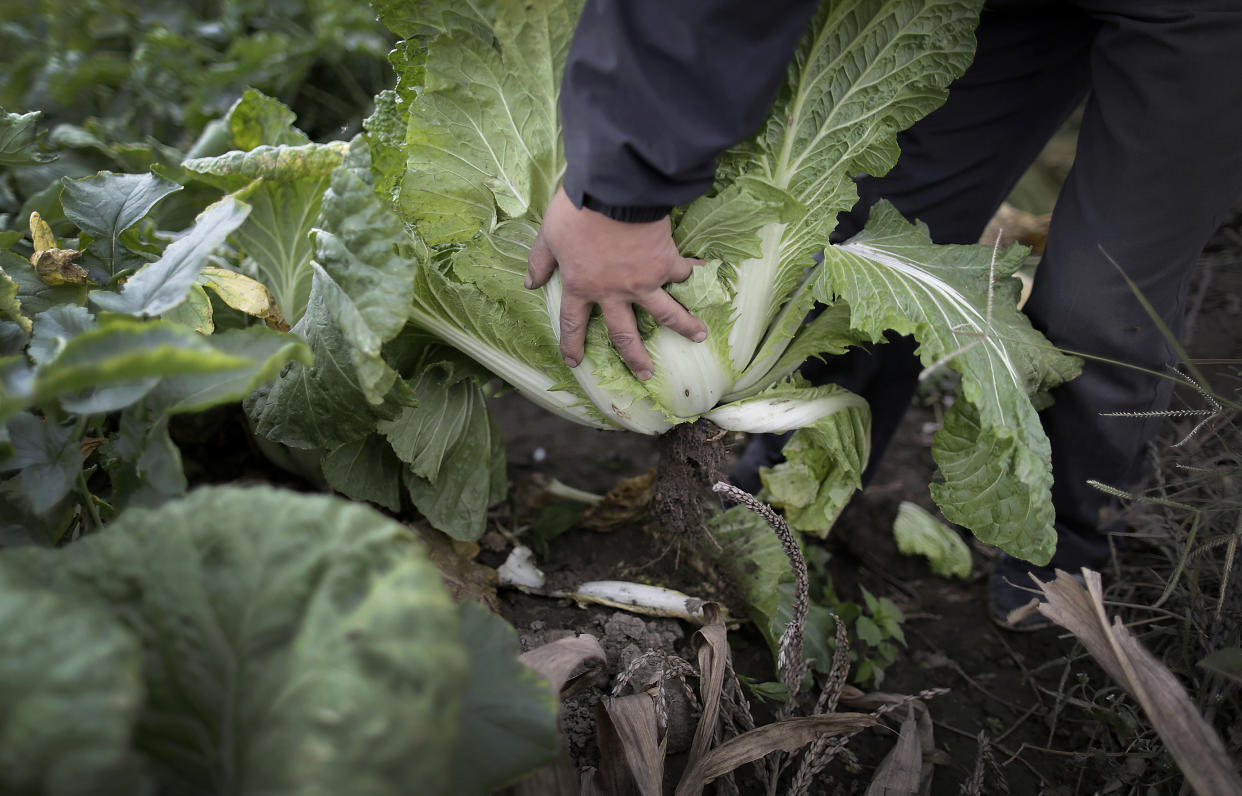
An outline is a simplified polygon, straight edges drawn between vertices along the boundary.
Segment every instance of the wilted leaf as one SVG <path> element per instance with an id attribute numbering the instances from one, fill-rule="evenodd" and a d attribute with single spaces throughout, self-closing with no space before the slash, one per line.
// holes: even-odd
<path id="1" fill-rule="evenodd" d="M 538 672 L 547 682 L 552 693 L 562 697 L 567 696 L 602 673 L 606 663 L 606 656 L 597 639 L 589 633 L 557 640 L 533 649 L 519 656 L 522 663 Z"/>
<path id="2" fill-rule="evenodd" d="M 722 743 L 692 768 L 688 768 L 676 792 L 676 796 L 699 795 L 707 784 L 747 763 L 753 762 L 775 751 L 793 752 L 822 735 L 853 734 L 878 723 L 872 716 L 854 713 L 836 713 L 838 714 L 795 717 L 760 727 Z"/>
<path id="3" fill-rule="evenodd" d="M 455 540 L 445 535 L 426 528 L 417 528 L 418 534 L 427 547 L 428 556 L 439 572 L 454 600 L 459 603 L 479 602 L 496 612 L 500 608 L 496 595 L 499 578 L 496 569 L 477 563 L 474 559 L 479 549 L 477 544 Z"/>
<path id="4" fill-rule="evenodd" d="M 262 283 L 247 276 L 227 269 L 214 266 L 205 266 L 198 278 L 198 284 L 213 291 L 227 305 L 248 315 L 264 320 L 269 326 L 282 330 L 288 330 L 288 324 L 282 316 L 271 291 Z"/>
<path id="5" fill-rule="evenodd" d="M 727 633 L 719 607 L 714 603 L 708 603 L 704 606 L 705 624 L 694 634 L 693 641 L 697 654 L 699 668 L 701 715 L 687 759 L 686 772 L 677 790 L 677 796 L 698 796 L 709 780 L 701 772 L 705 764 L 705 758 L 715 737 L 726 672 L 730 665 L 731 652 L 727 642 Z"/>
<path id="6" fill-rule="evenodd" d="M 597 704 L 595 713 L 600 756 L 599 779 L 604 792 L 611 794 L 636 794 L 640 796 L 661 796 L 666 746 L 666 741 L 659 729 L 653 696 L 647 692 L 603 700 Z"/>
<path id="7" fill-rule="evenodd" d="M 200 284 L 193 284 L 187 294 L 186 301 L 161 315 L 162 319 L 185 326 L 201 334 L 210 334 L 214 331 L 215 327 L 211 302 L 204 289 Z"/>
<path id="8" fill-rule="evenodd" d="M 36 253 L 44 250 L 58 248 L 55 237 L 50 227 L 38 211 L 32 211 L 29 218 L 29 227 L 33 248 Z"/>
<path id="9" fill-rule="evenodd" d="M 648 514 L 654 488 L 656 473 L 654 468 L 642 475 L 624 479 L 604 496 L 603 500 L 587 508 L 578 524 L 582 527 L 593 530 L 610 531 L 642 519 Z"/>
<path id="10" fill-rule="evenodd" d="M 82 255 L 78 250 L 53 248 L 36 251 L 31 257 L 31 263 L 40 280 L 49 285 L 56 286 L 71 284 L 80 285 L 89 283 L 88 272 L 74 262 Z"/>
<path id="11" fill-rule="evenodd" d="M 923 752 L 915 719 L 912 714 L 903 721 L 896 746 L 888 753 L 879 766 L 866 792 L 866 796 L 917 796 L 921 791 L 920 779 L 923 766 Z"/>
<path id="12" fill-rule="evenodd" d="M 0 251 L 0 262 L 5 272 L 17 285 L 17 298 L 20 302 L 24 313 L 31 318 L 38 314 L 58 305 L 65 304 L 80 305 L 85 302 L 86 286 L 79 284 L 49 285 L 42 281 L 29 261 L 12 251 Z"/>
<path id="13" fill-rule="evenodd" d="M 1055 582 L 1043 583 L 1033 578 L 1048 600 L 1039 606 L 1040 613 L 1073 633 L 1112 679 L 1132 694 L 1185 775 L 1187 783 L 1201 796 L 1225 796 L 1242 793 L 1242 783 L 1220 738 L 1199 713 L 1178 679 L 1146 649 L 1117 618 L 1109 626 L 1103 603 L 1100 573 L 1083 568 L 1086 589 L 1069 574 L 1058 570 Z"/>
<path id="14" fill-rule="evenodd" d="M 544 644 L 521 655 L 518 660 L 542 676 L 553 695 L 563 699 L 605 677 L 606 656 L 594 636 L 584 634 Z M 545 766 L 519 782 L 514 789 L 517 796 L 587 796 L 579 791 L 579 778 L 562 737 L 557 758 L 552 764 Z"/>

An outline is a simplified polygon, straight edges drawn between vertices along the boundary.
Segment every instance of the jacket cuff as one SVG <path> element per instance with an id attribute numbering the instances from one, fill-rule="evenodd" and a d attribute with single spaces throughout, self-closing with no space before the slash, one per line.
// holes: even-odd
<path id="1" fill-rule="evenodd" d="M 627 206 L 611 205 L 598 200 L 588 194 L 584 194 L 582 198 L 582 207 L 602 214 L 614 220 L 629 223 L 641 223 L 657 221 L 669 215 L 673 206 Z"/>

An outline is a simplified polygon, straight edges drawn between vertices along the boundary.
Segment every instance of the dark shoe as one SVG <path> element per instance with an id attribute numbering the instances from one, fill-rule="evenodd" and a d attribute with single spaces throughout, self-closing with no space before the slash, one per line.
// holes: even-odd
<path id="1" fill-rule="evenodd" d="M 991 620 L 1004 630 L 1015 632 L 1031 632 L 1051 627 L 1054 623 L 1035 610 L 1042 596 L 1030 575 L 1045 583 L 1055 580 L 1055 568 L 1050 566 L 1038 566 L 1002 553 L 994 559 L 989 579 L 988 609 Z M 1073 573 L 1074 578 L 1084 583 L 1081 574 Z"/>

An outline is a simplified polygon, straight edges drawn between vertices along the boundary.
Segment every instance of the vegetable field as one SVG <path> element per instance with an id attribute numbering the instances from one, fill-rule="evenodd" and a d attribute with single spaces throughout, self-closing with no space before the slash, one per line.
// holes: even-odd
<path id="1" fill-rule="evenodd" d="M 923 225 L 882 204 L 856 237 L 830 245 L 836 217 L 855 203 L 854 175 L 885 172 L 897 159 L 896 134 L 938 106 L 972 56 L 979 1 L 837 0 L 822 3 L 764 128 L 722 157 L 716 187 L 671 218 L 679 250 L 707 263 L 669 291 L 710 329 L 697 346 L 641 316 L 655 377 L 634 379 L 594 318 L 582 364 L 570 370 L 558 354 L 559 277 L 536 291 L 523 287 L 528 251 L 565 168 L 557 96 L 578 0 L 150 2 L 41 0 L 0 10 L 0 793 L 29 794 L 982 794 L 1230 792 L 1237 780 L 1242 604 L 1230 577 L 1239 536 L 1242 214 L 1227 220 L 1204 254 L 1196 282 L 1182 412 L 1171 416 L 1148 493 L 1118 496 L 1130 528 L 1105 593 L 1060 580 L 1041 594 L 1064 633 L 1005 636 L 985 619 L 987 561 L 999 551 L 1044 563 L 1053 547 L 1050 455 L 1036 411 L 1081 362 L 1047 343 L 1019 310 L 1020 279 L 1036 259 L 1025 245 L 934 245 Z M 868 403 L 839 386 L 814 387 L 799 372 L 805 361 L 884 343 L 889 332 L 915 337 L 925 369 L 919 396 L 874 483 L 859 493 L 871 447 Z M 751 433 L 788 433 L 784 463 L 763 470 L 757 500 L 719 484 Z M 1133 631 L 1073 619 L 1072 606 L 1122 615 Z"/>

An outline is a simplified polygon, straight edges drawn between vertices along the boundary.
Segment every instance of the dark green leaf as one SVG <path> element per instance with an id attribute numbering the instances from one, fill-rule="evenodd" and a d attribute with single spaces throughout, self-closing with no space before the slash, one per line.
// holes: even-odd
<path id="1" fill-rule="evenodd" d="M 247 796 L 277 793 L 367 794 L 444 793 L 458 730 L 462 691 L 468 666 L 457 609 L 408 529 L 371 509 L 334 498 L 268 489 L 208 488 L 155 509 L 130 509 L 106 530 L 58 551 L 5 551 L 19 567 L 44 576 L 57 591 L 106 608 L 142 640 L 146 697 L 133 743 L 149 757 L 162 792 L 194 796 L 225 793 Z"/>
<path id="2" fill-rule="evenodd" d="M 210 254 L 245 220 L 251 207 L 228 195 L 205 210 L 185 236 L 168 245 L 160 259 L 146 265 L 127 281 L 119 294 L 96 290 L 89 295 L 92 301 L 105 310 L 136 315 L 159 315 L 182 303 L 197 279 Z"/>
<path id="3" fill-rule="evenodd" d="M 352 499 L 369 501 L 395 512 L 401 509 L 401 463 L 394 454 L 387 440 L 378 434 L 371 434 L 363 438 L 340 446 L 325 455 L 322 462 L 323 475 L 332 489 Z"/>
<path id="4" fill-rule="evenodd" d="M 111 316 L 101 322 L 98 328 L 79 334 L 67 342 L 53 360 L 41 366 L 33 376 L 13 380 L 16 386 L 0 404 L 0 419 L 24 403 L 43 404 L 66 395 L 77 396 L 84 391 L 116 386 L 126 386 L 149 377 L 244 370 L 254 365 L 250 359 L 215 350 L 206 338 L 177 325 L 162 321 L 140 321 L 122 316 Z"/>
<path id="5" fill-rule="evenodd" d="M 454 538 L 469 541 L 477 540 L 486 529 L 487 507 L 505 496 L 507 485 L 501 436 L 495 421 L 487 410 L 481 390 L 472 382 L 460 382 L 445 389 L 463 407 L 464 417 L 455 439 L 446 446 L 444 456 L 433 478 L 421 477 L 411 470 L 405 474 L 405 483 L 414 504 L 433 526 Z M 398 456 L 403 457 L 410 449 L 393 446 Z M 401 423 L 399 418 L 393 424 L 380 424 L 391 431 Z M 420 409 L 405 409 L 402 416 L 412 416 Z"/>
<path id="6" fill-rule="evenodd" d="M 167 415 L 153 418 L 144 407 L 131 407 L 122 413 L 116 436 L 100 449 L 113 484 L 112 502 L 118 511 L 134 506 L 155 507 L 185 492 L 187 485 L 179 451 L 169 436 Z"/>
<path id="7" fill-rule="evenodd" d="M 568 531 L 578 522 L 585 508 L 585 504 L 571 501 L 566 501 L 543 506 L 531 521 L 527 537 L 528 544 L 540 558 L 547 555 L 549 542 Z"/>
<path id="8" fill-rule="evenodd" d="M 62 201 L 65 215 L 94 240 L 90 250 L 99 257 L 108 275 L 114 275 L 126 269 L 140 266 L 146 260 L 127 253 L 120 242 L 121 234 L 146 216 L 162 198 L 182 188 L 177 184 L 152 174 L 118 174 L 103 172 L 94 176 L 75 180 L 65 180 Z"/>
<path id="9" fill-rule="evenodd" d="M 40 152 L 37 145 L 37 123 L 41 115 L 38 111 L 23 114 L 9 113 L 0 107 L 0 166 L 17 166 L 45 162 L 53 158 Z"/>
<path id="10" fill-rule="evenodd" d="M 73 305 L 57 305 L 39 314 L 36 319 L 28 352 L 29 356 L 36 365 L 42 366 L 53 360 L 72 339 L 79 335 L 98 328 L 95 319 L 85 307 Z"/>
<path id="11" fill-rule="evenodd" d="M 234 358 L 247 364 L 225 372 L 186 372 L 164 376 L 147 401 L 151 406 L 161 412 L 174 413 L 201 411 L 221 404 L 239 401 L 256 389 L 276 378 L 281 370 L 296 363 L 304 365 L 311 362 L 310 349 L 294 335 L 258 326 L 252 326 L 211 335 L 205 339 L 214 355 Z"/>
<path id="12" fill-rule="evenodd" d="M 517 635 L 508 624 L 478 604 L 470 603 L 462 607 L 462 639 L 469 652 L 469 678 L 462 707 L 461 731 L 452 761 L 450 786 L 446 792 L 459 796 L 486 796 L 553 759 L 556 755 L 558 734 L 557 717 L 558 701 L 542 678 L 518 661 L 520 650 Z"/>
<path id="13" fill-rule="evenodd" d="M 130 740 L 144 696 L 139 642 L 121 623 L 95 605 L 28 584 L 17 569 L 0 557 L 0 650 L 0 791 L 15 795 L 76 796 L 149 793 L 149 788 Z"/>
<path id="14" fill-rule="evenodd" d="M 259 390 L 246 399 L 246 407 L 258 434 L 292 447 L 333 449 L 343 444 L 360 439 L 373 431 L 381 409 L 369 406 L 356 377 L 348 343 L 328 316 L 325 304 L 336 296 L 337 287 L 316 268 L 307 313 L 291 331 L 306 340 L 313 354 L 312 365 L 291 364 L 270 387 Z"/>
<path id="15" fill-rule="evenodd" d="M 71 491 L 83 463 L 72 426 L 61 426 L 28 413 L 20 413 L 8 420 L 7 429 L 13 449 L 12 455 L 0 461 L 0 472 L 17 470 L 16 485 L 33 511 L 40 514 L 49 511 Z"/>
<path id="16" fill-rule="evenodd" d="M 0 320 L 0 358 L 19 355 L 26 349 L 28 342 L 28 336 L 21 326 L 15 322 L 6 320 Z"/>

